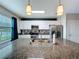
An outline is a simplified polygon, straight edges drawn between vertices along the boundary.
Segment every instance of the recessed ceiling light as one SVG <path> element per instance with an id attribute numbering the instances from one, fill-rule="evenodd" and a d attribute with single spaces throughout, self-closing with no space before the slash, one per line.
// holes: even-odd
<path id="1" fill-rule="evenodd" d="M 32 11 L 32 13 L 45 13 L 45 11 Z"/>

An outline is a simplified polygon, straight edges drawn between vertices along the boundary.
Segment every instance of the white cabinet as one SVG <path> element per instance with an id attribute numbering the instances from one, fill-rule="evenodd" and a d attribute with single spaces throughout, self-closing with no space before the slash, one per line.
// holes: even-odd
<path id="1" fill-rule="evenodd" d="M 31 35 L 19 35 L 19 39 L 24 38 L 31 38 Z M 38 38 L 50 38 L 50 35 L 38 35 Z"/>
<path id="2" fill-rule="evenodd" d="M 39 38 L 50 38 L 50 35 L 39 35 Z"/>
<path id="3" fill-rule="evenodd" d="M 24 38 L 31 38 L 31 36 L 29 35 L 19 35 L 19 39 Z"/>

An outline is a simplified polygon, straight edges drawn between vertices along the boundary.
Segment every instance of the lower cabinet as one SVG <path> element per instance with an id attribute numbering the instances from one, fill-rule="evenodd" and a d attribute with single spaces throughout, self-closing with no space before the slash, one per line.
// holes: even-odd
<path id="1" fill-rule="evenodd" d="M 37 37 L 35 38 L 50 38 L 50 35 L 36 35 Z M 24 38 L 32 38 L 31 35 L 19 35 L 19 39 Z"/>

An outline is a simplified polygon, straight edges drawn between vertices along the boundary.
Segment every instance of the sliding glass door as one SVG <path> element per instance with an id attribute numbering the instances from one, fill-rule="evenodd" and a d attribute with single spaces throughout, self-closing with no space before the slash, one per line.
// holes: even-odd
<path id="1" fill-rule="evenodd" d="M 10 41 L 12 37 L 12 19 L 2 15 L 0 15 L 0 44 L 7 41 Z"/>

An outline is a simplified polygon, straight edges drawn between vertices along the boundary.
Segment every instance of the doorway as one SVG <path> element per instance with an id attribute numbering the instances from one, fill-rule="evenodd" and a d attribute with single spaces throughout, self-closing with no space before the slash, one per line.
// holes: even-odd
<path id="1" fill-rule="evenodd" d="M 71 41 L 79 43 L 79 19 L 68 19 L 67 22 L 67 39 Z"/>

